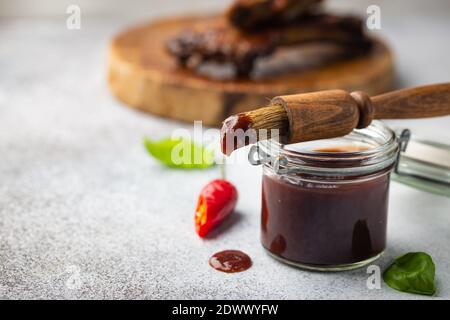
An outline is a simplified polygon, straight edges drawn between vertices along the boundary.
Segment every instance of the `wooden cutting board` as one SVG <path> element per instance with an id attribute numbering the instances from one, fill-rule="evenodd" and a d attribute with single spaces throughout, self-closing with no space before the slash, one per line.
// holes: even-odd
<path id="1" fill-rule="evenodd" d="M 202 120 L 205 125 L 218 126 L 228 115 L 266 105 L 269 99 L 275 96 L 296 93 L 338 88 L 350 91 L 362 90 L 372 95 L 387 91 L 393 87 L 393 57 L 388 47 L 381 40 L 376 40 L 373 50 L 365 56 L 320 64 L 310 56 L 321 56 L 315 51 L 320 48 L 312 48 L 308 51 L 300 53 L 311 57 L 302 60 L 298 53 L 287 50 L 279 52 L 273 61 L 291 61 L 292 66 L 288 66 L 290 72 L 280 72 L 272 62 L 268 61 L 266 69 L 272 70 L 267 74 L 262 73 L 257 80 L 246 79 L 237 81 L 225 80 L 212 80 L 208 77 L 178 67 L 176 61 L 165 51 L 165 44 L 168 39 L 200 19 L 214 19 L 214 17 L 177 17 L 157 21 L 126 30 L 113 39 L 109 51 L 108 78 L 110 87 L 114 95 L 129 106 L 161 116 L 184 121 Z M 312 65 L 301 64 L 304 60 L 311 61 Z M 296 54 L 295 59 L 291 58 Z"/>

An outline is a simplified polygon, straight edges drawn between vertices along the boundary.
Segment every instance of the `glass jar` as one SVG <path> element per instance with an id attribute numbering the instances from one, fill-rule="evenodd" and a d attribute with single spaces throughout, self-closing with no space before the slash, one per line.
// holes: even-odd
<path id="1" fill-rule="evenodd" d="M 354 131 L 345 137 L 286 145 L 270 140 L 260 142 L 255 147 L 259 157 L 258 163 L 263 163 L 261 234 L 261 243 L 272 256 L 286 263 L 303 268 L 324 271 L 334 271 L 347 270 L 363 266 L 378 258 L 385 251 L 386 241 L 389 182 L 391 170 L 395 164 L 399 153 L 399 145 L 394 132 L 380 122 L 375 121 L 367 128 Z"/>

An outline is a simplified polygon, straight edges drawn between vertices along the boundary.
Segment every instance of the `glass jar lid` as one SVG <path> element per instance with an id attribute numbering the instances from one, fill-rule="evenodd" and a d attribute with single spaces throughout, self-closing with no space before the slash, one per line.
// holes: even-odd
<path id="1" fill-rule="evenodd" d="M 355 129 L 349 134 L 343 137 L 290 144 L 282 144 L 275 140 L 260 141 L 256 147 L 259 158 L 259 162 L 274 169 L 276 173 L 300 173 L 329 176 L 341 176 L 364 175 L 379 171 L 392 166 L 398 158 L 399 146 L 395 133 L 380 121 L 373 121 L 369 127 L 362 129 Z"/>

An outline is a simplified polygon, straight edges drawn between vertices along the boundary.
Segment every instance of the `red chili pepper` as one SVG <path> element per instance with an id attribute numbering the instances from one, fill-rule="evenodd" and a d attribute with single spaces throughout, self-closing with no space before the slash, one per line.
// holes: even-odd
<path id="1" fill-rule="evenodd" d="M 237 201 L 238 196 L 236 188 L 228 181 L 221 179 L 217 179 L 212 181 L 203 188 L 199 196 L 195 216 L 195 225 L 197 234 L 201 237 L 204 237 L 208 232 L 219 224 L 233 212 Z"/>

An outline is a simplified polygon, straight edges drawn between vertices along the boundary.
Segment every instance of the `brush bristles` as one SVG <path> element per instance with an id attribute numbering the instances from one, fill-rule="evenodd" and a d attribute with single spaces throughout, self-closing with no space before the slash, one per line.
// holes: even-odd
<path id="1" fill-rule="evenodd" d="M 288 135 L 289 129 L 288 117 L 284 108 L 284 107 L 277 105 L 257 109 L 247 112 L 234 115 L 227 118 L 223 123 L 221 131 L 221 142 L 222 152 L 227 155 L 230 155 L 236 149 L 258 141 L 272 138 L 276 139 Z"/>
<path id="2" fill-rule="evenodd" d="M 281 136 L 282 135 L 286 135 L 288 132 L 289 126 L 287 114 L 283 106 L 277 105 L 274 105 L 250 111 L 246 113 L 251 121 L 251 128 L 258 130 L 260 129 L 264 129 L 268 130 L 273 129 L 278 129 Z"/>

